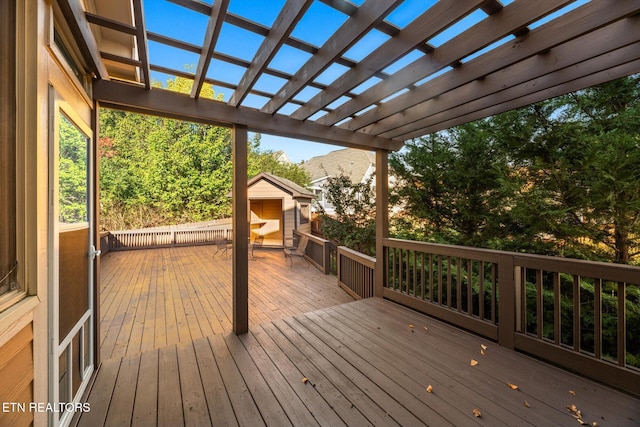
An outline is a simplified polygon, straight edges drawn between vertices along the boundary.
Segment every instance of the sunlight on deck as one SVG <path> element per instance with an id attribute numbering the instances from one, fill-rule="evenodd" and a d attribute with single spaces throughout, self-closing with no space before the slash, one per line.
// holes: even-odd
<path id="1" fill-rule="evenodd" d="M 152 349 L 231 331 L 232 305 L 231 269 L 231 253 L 216 253 L 217 249 L 214 245 L 111 252 L 102 258 L 100 314 L 101 356 L 104 360 L 116 357 L 129 356 Z M 354 299 L 340 289 L 334 276 L 326 276 L 307 263 L 298 261 L 291 266 L 285 261 L 281 250 L 256 250 L 255 255 L 249 262 L 249 318 L 250 326 L 351 301 Z"/>

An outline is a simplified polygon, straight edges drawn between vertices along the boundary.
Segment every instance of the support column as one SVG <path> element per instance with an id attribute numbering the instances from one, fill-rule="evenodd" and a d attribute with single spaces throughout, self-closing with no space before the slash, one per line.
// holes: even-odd
<path id="1" fill-rule="evenodd" d="M 389 237 L 389 209 L 388 200 L 389 196 L 388 177 L 388 152 L 383 150 L 377 150 L 376 153 L 376 260 L 375 279 L 374 296 L 379 297 L 383 297 L 383 289 L 385 277 L 385 271 L 384 252 L 382 239 Z"/>
<path id="2" fill-rule="evenodd" d="M 247 130 L 245 126 L 235 125 L 232 131 L 233 137 L 233 155 L 232 218 L 233 235 L 232 268 L 233 330 L 236 334 L 243 334 L 248 332 L 248 245 L 249 225 L 247 219 L 248 204 L 247 179 L 247 159 L 248 141 Z"/>

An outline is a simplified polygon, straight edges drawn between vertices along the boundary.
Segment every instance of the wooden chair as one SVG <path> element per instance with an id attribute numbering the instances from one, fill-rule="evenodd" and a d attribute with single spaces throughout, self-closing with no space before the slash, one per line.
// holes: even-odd
<path id="1" fill-rule="evenodd" d="M 252 244 L 251 245 L 251 259 L 254 259 L 254 252 L 256 247 L 262 247 L 264 240 L 264 235 L 256 235 Z"/>
<path id="2" fill-rule="evenodd" d="M 216 245 L 216 251 L 213 255 L 214 258 L 218 253 L 222 251 L 224 255 L 227 255 L 228 251 L 232 246 L 232 242 L 228 240 L 224 239 L 219 239 L 221 240 L 217 240 L 213 243 Z"/>
<path id="3" fill-rule="evenodd" d="M 302 236 L 299 241 L 297 247 L 293 248 L 285 248 L 284 251 L 285 260 L 289 258 L 292 267 L 293 264 L 293 258 L 296 257 L 300 258 L 306 261 L 305 255 L 306 251 L 306 247 L 308 243 L 308 236 Z"/>

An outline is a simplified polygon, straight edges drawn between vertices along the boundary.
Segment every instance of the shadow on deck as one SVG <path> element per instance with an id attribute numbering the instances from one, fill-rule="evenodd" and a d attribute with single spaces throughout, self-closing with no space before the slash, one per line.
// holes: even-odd
<path id="1" fill-rule="evenodd" d="M 101 293 L 100 310 L 101 356 L 103 360 L 133 355 L 172 344 L 190 342 L 200 338 L 232 331 L 231 253 L 217 253 L 216 245 L 111 252 L 104 256 L 101 265 Z M 297 262 L 291 266 L 284 259 L 282 250 L 255 250 L 255 255 L 249 262 L 249 326 L 352 301 L 352 297 L 339 288 L 335 276 L 326 276 L 307 263 Z"/>
<path id="2" fill-rule="evenodd" d="M 420 425 L 536 425 L 579 425 L 572 408 L 580 411 L 583 424 L 604 426 L 631 426 L 640 423 L 640 400 L 566 372 L 390 302 L 371 298 L 253 326 L 248 334 L 238 337 L 231 333 L 213 335 L 119 359 L 105 360 L 100 368 L 88 399 L 92 411 L 82 414 L 78 423 L 82 426 L 118 425 L 165 426 L 247 425 L 301 426 Z"/>

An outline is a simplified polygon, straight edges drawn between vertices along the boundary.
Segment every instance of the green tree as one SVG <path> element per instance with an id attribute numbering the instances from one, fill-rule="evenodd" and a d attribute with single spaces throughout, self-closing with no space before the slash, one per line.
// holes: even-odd
<path id="1" fill-rule="evenodd" d="M 101 225 L 105 229 L 116 230 L 193 222 L 228 217 L 231 213 L 231 204 L 227 195 L 232 189 L 232 159 L 231 134 L 228 128 L 112 110 L 102 108 L 100 116 Z M 309 184 L 309 177 L 300 166 L 280 163 L 273 152 L 260 150 L 260 135 L 256 134 L 249 144 L 248 173 L 252 176 L 263 171 L 282 176 L 303 185 Z M 188 93 L 191 88 L 192 80 L 177 78 L 168 81 L 166 87 L 172 90 Z M 203 96 L 217 98 L 210 86 L 204 85 Z"/>
<path id="2" fill-rule="evenodd" d="M 327 201 L 334 206 L 334 214 L 329 215 L 325 212 L 320 211 L 321 223 L 321 231 L 325 237 L 339 245 L 343 245 L 368 255 L 374 255 L 376 242 L 375 211 L 375 197 L 370 180 L 362 183 L 352 183 L 349 177 L 341 175 L 337 177 L 330 177 L 325 185 Z"/>
<path id="3" fill-rule="evenodd" d="M 489 246 L 492 241 L 505 235 L 506 230 L 502 224 L 504 196 L 500 181 L 506 170 L 506 159 L 495 142 L 489 136 L 482 121 L 458 127 L 448 132 L 430 135 L 407 143 L 403 151 L 391 155 L 389 163 L 395 183 L 392 201 L 404 207 L 411 217 L 405 224 L 413 223 L 417 228 L 413 231 L 430 240 L 470 246 Z"/>
<path id="4" fill-rule="evenodd" d="M 261 138 L 261 134 L 255 134 L 250 143 L 248 154 L 248 175 L 250 179 L 262 172 L 266 172 L 280 177 L 288 179 L 304 187 L 309 187 L 311 180 L 310 174 L 304 168 L 298 164 L 284 162 L 279 159 L 280 153 L 272 150 L 264 150 L 260 148 Z"/>
<path id="5" fill-rule="evenodd" d="M 636 76 L 615 81 L 498 116 L 490 120 L 497 139 L 502 142 L 510 154 L 513 170 L 504 185 L 513 189 L 512 218 L 523 225 L 524 240 L 545 239 L 552 253 L 582 258 L 629 263 L 637 256 L 640 243 L 640 79 Z"/>
<path id="6" fill-rule="evenodd" d="M 640 76 L 633 76 L 529 106 L 408 143 L 405 150 L 391 156 L 390 164 L 397 181 L 396 200 L 405 208 L 407 215 L 399 224 L 404 227 L 408 224 L 419 225 L 418 230 L 399 229 L 400 234 L 448 243 L 628 263 L 637 258 L 640 245 Z"/>

